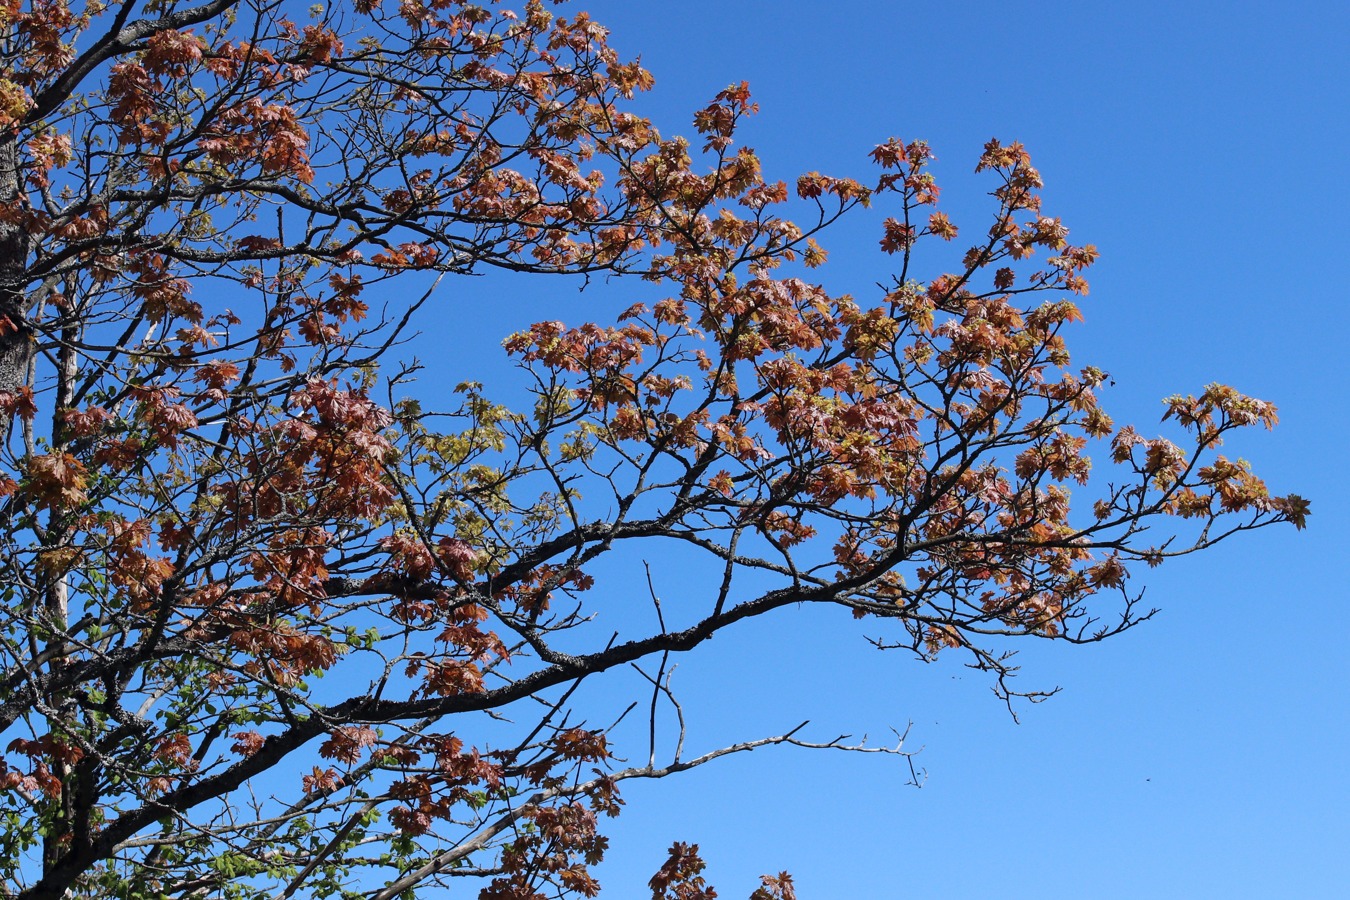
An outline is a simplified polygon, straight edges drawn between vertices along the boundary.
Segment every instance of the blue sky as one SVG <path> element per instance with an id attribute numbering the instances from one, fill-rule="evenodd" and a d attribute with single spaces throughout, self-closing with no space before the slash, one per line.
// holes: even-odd
<path id="1" fill-rule="evenodd" d="M 762 872 L 792 870 L 802 897 L 1333 897 L 1348 883 L 1350 699 L 1345 574 L 1348 496 L 1346 363 L 1350 116 L 1350 8 L 1340 4 L 1114 3 L 626 2 L 577 2 L 610 28 L 620 53 L 641 56 L 658 81 L 641 106 L 668 133 L 691 133 L 690 115 L 731 81 L 748 80 L 763 110 L 741 137 L 759 151 L 771 180 L 810 170 L 872 178 L 865 154 L 890 135 L 929 140 L 951 218 L 978 228 L 984 184 L 971 170 L 988 137 L 1025 142 L 1047 181 L 1046 208 L 1102 251 L 1072 350 L 1116 379 L 1104 403 L 1116 419 L 1156 433 L 1161 397 L 1220 380 L 1280 406 L 1282 425 L 1225 449 L 1251 459 L 1275 491 L 1313 499 L 1309 530 L 1266 531 L 1143 575 L 1159 618 L 1102 646 L 1023 648 L 1023 687 L 1063 685 L 1063 693 L 1012 721 L 983 678 L 951 662 L 927 666 L 870 649 L 854 623 L 804 610 L 717 640 L 684 660 L 676 683 L 690 719 L 691 750 L 782 730 L 810 717 L 814 737 L 867 732 L 882 738 L 907 722 L 929 780 L 920 791 L 903 785 L 907 772 L 888 759 L 788 750 L 757 752 L 679 779 L 628 788 L 629 808 L 611 828 L 613 852 L 600 873 L 608 896 L 638 896 L 672 840 L 700 842 L 722 897 L 746 897 Z M 485 346 L 539 318 L 606 318 L 632 302 L 621 285 L 507 296 L 464 327 Z M 867 293 L 890 272 L 876 245 L 881 209 L 826 233 L 831 262 L 819 276 L 832 292 Z"/>

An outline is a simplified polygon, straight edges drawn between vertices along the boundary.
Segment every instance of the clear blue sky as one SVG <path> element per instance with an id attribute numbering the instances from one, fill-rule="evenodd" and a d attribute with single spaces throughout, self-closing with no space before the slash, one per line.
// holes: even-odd
<path id="1" fill-rule="evenodd" d="M 1099 364 L 1117 380 L 1105 403 L 1115 417 L 1155 433 L 1163 396 L 1221 380 L 1279 405 L 1283 424 L 1227 450 L 1250 458 L 1275 490 L 1311 497 L 1314 515 L 1306 532 L 1268 531 L 1146 574 L 1150 600 L 1164 610 L 1156 621 L 1102 646 L 1025 648 L 1023 687 L 1063 685 L 1063 693 L 1012 722 L 983 679 L 951 662 L 928 666 L 870 649 L 850 620 L 801 611 L 717 640 L 683 662 L 678 682 L 691 721 L 690 750 L 778 731 L 811 717 L 814 736 L 885 731 L 913 719 L 912 742 L 929 777 L 922 790 L 903 787 L 905 771 L 887 759 L 787 750 L 755 753 L 684 778 L 626 789 L 630 808 L 612 826 L 613 852 L 600 872 L 608 897 L 637 897 L 672 840 L 700 842 L 722 897 L 745 898 L 764 871 L 792 870 L 802 897 L 1340 897 L 1350 879 L 1350 777 L 1346 763 L 1350 732 L 1347 474 L 1347 220 L 1350 216 L 1350 7 L 1337 3 L 914 3 L 583 0 L 625 55 L 640 54 L 659 84 L 642 108 L 668 133 L 691 133 L 690 114 L 730 82 L 748 79 L 763 111 L 742 136 L 759 151 L 771 180 L 810 170 L 872 178 L 865 153 L 891 135 L 930 141 L 953 220 L 972 223 L 987 185 L 970 173 L 987 138 L 1024 141 L 1047 180 L 1047 209 L 1103 251 L 1073 346 L 1076 362 Z M 599 285 L 583 294 L 512 295 L 467 327 L 491 342 L 538 318 L 605 318 L 631 301 L 620 286 Z M 878 218 L 862 217 L 826 236 L 833 260 L 820 275 L 832 291 L 866 292 L 889 271 L 876 247 Z"/>

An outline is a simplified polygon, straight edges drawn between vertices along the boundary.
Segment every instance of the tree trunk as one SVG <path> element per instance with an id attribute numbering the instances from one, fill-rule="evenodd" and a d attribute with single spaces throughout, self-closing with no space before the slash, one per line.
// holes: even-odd
<path id="1" fill-rule="evenodd" d="M 28 323 L 25 308 L 26 267 L 31 241 L 26 221 L 27 202 L 21 184 L 19 148 L 13 134 L 0 138 L 0 392 L 14 392 L 27 383 L 33 345 L 32 330 Z M 8 438 L 13 414 L 0 415 L 0 443 Z"/>

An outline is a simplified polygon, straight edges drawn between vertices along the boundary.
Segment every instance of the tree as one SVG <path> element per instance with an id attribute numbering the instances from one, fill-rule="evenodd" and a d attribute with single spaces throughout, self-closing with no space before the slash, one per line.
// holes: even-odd
<path id="1" fill-rule="evenodd" d="M 978 163 L 994 184 L 992 221 L 955 271 L 920 282 L 911 267 L 918 243 L 958 237 L 938 203 L 926 144 L 892 139 L 876 147 L 874 184 L 808 173 L 794 187 L 766 180 L 734 131 L 755 108 L 744 85 L 728 88 L 694 118 L 702 150 L 661 134 L 631 108 L 652 77 L 615 53 L 587 15 L 555 16 L 536 0 L 517 13 L 448 0 L 313 8 L 306 19 L 269 0 L 33 2 L 0 9 L 5 40 L 0 78 L 0 513 L 4 527 L 0 869 L 8 897 L 398 896 L 435 882 L 477 883 L 485 899 L 594 894 L 590 869 L 606 848 L 596 818 L 617 813 L 624 779 L 663 777 L 756 745 L 811 744 L 799 730 L 691 756 L 657 749 L 655 704 L 672 702 L 667 660 L 742 622 L 799 603 L 833 604 L 890 629 L 881 646 L 964 655 L 1011 701 L 1009 637 L 1095 642 L 1147 619 L 1129 570 L 1204 548 L 1237 532 L 1306 518 L 1303 499 L 1271 496 L 1246 463 L 1216 452 L 1230 430 L 1275 422 L 1275 407 L 1220 385 L 1166 401 L 1183 444 L 1114 425 L 1096 401 L 1105 373 L 1071 367 L 1064 339 L 1096 253 L 1040 208 L 1040 178 L 1022 146 L 989 142 Z M 646 280 L 664 299 L 628 309 L 610 324 L 535 323 L 504 344 L 531 379 L 532 408 L 509 410 L 475 382 L 440 392 L 416 388 L 400 346 L 442 280 L 488 267 L 535 273 L 612 273 Z M 893 208 L 880 244 L 898 273 L 871 303 L 833 295 L 807 277 L 826 257 L 814 236 L 841 215 L 875 201 Z M 678 545 L 702 557 L 718 587 L 661 604 L 652 589 L 618 634 L 592 620 L 594 578 Z M 645 763 L 617 766 L 608 732 L 573 709 L 577 685 L 632 665 L 649 680 L 652 735 Z M 655 896 L 709 896 L 695 848 L 678 845 L 651 884 Z M 1089 450 L 1101 445 L 1114 464 L 1105 482 L 1090 480 Z M 792 897 L 789 877 L 766 878 L 756 898 Z M 1069 482 L 1090 502 L 1070 507 Z"/>

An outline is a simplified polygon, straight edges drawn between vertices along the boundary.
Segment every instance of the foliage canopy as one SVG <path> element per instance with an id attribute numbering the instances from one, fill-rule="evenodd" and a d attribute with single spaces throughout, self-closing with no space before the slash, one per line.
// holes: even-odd
<path id="1" fill-rule="evenodd" d="M 302 15 L 266 0 L 15 1 L 0 8 L 0 535 L 1 888 L 7 897 L 396 897 L 427 883 L 476 881 L 484 899 L 590 895 L 605 843 L 596 819 L 618 813 L 621 781 L 670 775 L 740 749 L 806 740 L 796 731 L 692 756 L 658 750 L 654 707 L 671 695 L 667 659 L 742 621 L 800 603 L 831 604 L 883 621 L 885 646 L 964 655 L 1010 698 L 1007 638 L 1098 641 L 1146 618 L 1129 572 L 1271 523 L 1304 524 L 1306 501 L 1271 495 L 1246 464 L 1216 451 L 1231 430 L 1276 422 L 1275 407 L 1220 385 L 1166 401 L 1180 443 L 1116 426 L 1097 403 L 1104 372 L 1071 366 L 1065 340 L 1096 253 L 1040 207 L 1041 179 L 1022 146 L 989 142 L 978 163 L 992 183 L 991 217 L 953 273 L 919 273 L 916 246 L 959 236 L 938 205 L 927 144 L 890 139 L 875 148 L 872 182 L 807 173 L 792 186 L 768 179 L 734 132 L 755 107 L 744 84 L 728 88 L 693 119 L 702 146 L 663 137 L 631 102 L 652 76 L 611 49 L 599 24 L 531 2 L 518 12 L 449 0 L 338 4 Z M 505 348 L 531 378 L 532 408 L 507 409 L 477 383 L 428 392 L 399 348 L 441 280 L 488 267 L 535 273 L 615 273 L 649 281 L 665 298 L 600 323 L 539 322 L 507 338 Z M 896 274 L 872 301 L 833 295 L 808 276 L 826 260 L 815 234 L 849 210 L 876 202 L 891 211 L 879 243 Z M 646 762 L 618 767 L 606 728 L 578 718 L 575 687 L 631 664 L 646 666 L 654 725 Z M 677 544 L 704 559 L 715 589 L 670 600 L 593 580 Z M 695 849 L 678 844 L 651 884 L 655 897 L 710 897 Z M 756 898 L 792 897 L 786 875 L 766 879 Z M 1109 475 L 1090 478 L 1093 445 L 1110 457 Z M 621 633 L 594 612 L 624 602 Z"/>

